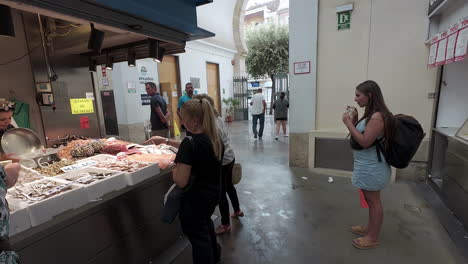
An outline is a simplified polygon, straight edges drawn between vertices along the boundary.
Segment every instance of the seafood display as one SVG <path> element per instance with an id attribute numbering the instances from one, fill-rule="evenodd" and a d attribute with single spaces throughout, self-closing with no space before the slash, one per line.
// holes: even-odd
<path id="1" fill-rule="evenodd" d="M 95 165 L 95 167 L 107 169 L 116 171 L 129 172 L 135 172 L 148 166 L 152 164 L 148 163 L 136 161 L 126 159 L 124 160 L 114 160 L 103 162 L 98 163 L 100 164 Z"/>
<path id="2" fill-rule="evenodd" d="M 106 139 L 93 139 L 73 137 L 68 137 L 60 142 L 56 141 L 57 149 L 49 149 L 41 159 L 39 163 L 31 159 L 30 166 L 22 166 L 15 186 L 9 189 L 6 196 L 11 205 L 10 209 L 14 220 L 12 224 L 14 232 L 22 232 L 32 227 L 40 225 L 69 210 L 78 208 L 90 202 L 114 197 L 110 193 L 116 192 L 144 181 L 160 173 L 160 168 L 165 168 L 174 161 L 178 149 L 163 144 L 159 146 L 151 145 L 146 146 L 118 140 L 114 138 Z"/>
<path id="3" fill-rule="evenodd" d="M 156 146 L 157 145 L 152 145 L 144 146 L 143 148 L 139 148 L 140 152 L 144 154 L 160 154 L 164 155 L 164 154 L 168 155 L 173 154 L 177 154 L 178 149 L 171 146 L 164 144 L 163 144 Z"/>
<path id="4" fill-rule="evenodd" d="M 36 171 L 29 169 L 23 166 L 21 166 L 21 167 L 16 185 L 21 185 L 42 179 L 43 179 L 42 175 Z"/>
<path id="5" fill-rule="evenodd" d="M 93 141 L 94 140 L 86 139 L 78 139 L 69 142 L 62 148 L 58 151 L 58 154 L 60 158 L 65 159 L 69 159 L 69 160 L 73 158 L 71 151 L 77 147 L 80 146 L 88 145 L 89 143 Z"/>
<path id="6" fill-rule="evenodd" d="M 174 154 L 137 154 L 126 157 L 126 159 L 131 161 L 146 162 L 157 162 L 160 168 L 164 169 L 168 167 L 175 159 L 176 155 Z"/>
<path id="7" fill-rule="evenodd" d="M 46 180 L 39 181 L 26 185 L 14 187 L 8 190 L 8 196 L 9 196 L 15 199 L 23 201 L 28 203 L 32 203 L 43 200 L 60 193 L 72 189 L 71 183 L 67 184 L 60 183 L 55 181 L 44 179 Z"/>
<path id="8" fill-rule="evenodd" d="M 91 171 L 89 172 L 85 172 L 77 174 L 72 174 L 64 177 L 62 178 L 76 183 L 83 184 L 89 184 L 106 178 L 107 177 L 113 176 L 117 174 L 117 172 L 95 172 Z"/>
<path id="9" fill-rule="evenodd" d="M 40 173 L 45 176 L 54 176 L 59 175 L 65 173 L 60 169 L 63 167 L 75 164 L 77 163 L 71 160 L 60 160 L 62 161 L 55 162 L 45 167 L 39 168 L 37 168 L 33 169 L 37 171 Z"/>
<path id="10" fill-rule="evenodd" d="M 101 154 L 97 155 L 90 157 L 84 160 L 92 160 L 98 162 L 98 163 L 105 162 L 115 161 L 116 159 L 116 157 L 111 155 L 104 154 Z"/>

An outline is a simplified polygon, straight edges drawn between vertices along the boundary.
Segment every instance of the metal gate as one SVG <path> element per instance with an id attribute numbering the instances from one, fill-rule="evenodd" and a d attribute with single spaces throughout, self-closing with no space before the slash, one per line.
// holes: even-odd
<path id="1" fill-rule="evenodd" d="M 278 74 L 276 77 L 275 81 L 276 83 L 276 89 L 275 100 L 278 99 L 282 91 L 286 93 L 286 96 L 289 100 L 289 79 L 287 74 Z"/>
<path id="2" fill-rule="evenodd" d="M 243 120 L 248 120 L 248 78 L 246 77 L 234 77 L 233 79 L 234 99 L 238 100 L 239 104 L 235 106 L 235 109 L 234 120 L 238 121 Z"/>

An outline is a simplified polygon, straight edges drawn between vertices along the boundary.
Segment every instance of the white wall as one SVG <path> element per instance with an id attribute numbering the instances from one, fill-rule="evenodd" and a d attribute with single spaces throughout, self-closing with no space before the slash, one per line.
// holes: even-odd
<path id="1" fill-rule="evenodd" d="M 290 39 L 289 55 L 290 87 L 290 129 L 291 133 L 307 133 L 315 129 L 315 114 L 317 65 L 316 66 L 317 46 L 317 34 L 318 0 L 297 0 L 290 3 L 290 25 L 289 29 Z M 304 61 L 311 61 L 311 74 L 294 75 L 294 62 L 301 62 Z"/>
<path id="2" fill-rule="evenodd" d="M 204 41 L 192 41 L 187 43 L 185 53 L 179 54 L 180 75 L 182 90 L 184 89 L 186 83 L 190 81 L 190 77 L 200 78 L 200 89 L 195 89 L 199 93 L 207 93 L 207 81 L 206 64 L 207 62 L 219 64 L 220 92 L 222 98 L 232 97 L 233 95 L 232 85 L 233 75 L 233 68 L 231 61 L 234 59 L 235 51 L 215 46 Z"/>
<path id="3" fill-rule="evenodd" d="M 234 50 L 236 49 L 233 32 L 233 18 L 236 1 L 244 1 L 242 0 L 217 0 L 209 4 L 197 7 L 197 14 L 198 26 L 204 29 L 212 32 L 216 34 L 216 36 L 211 38 L 204 39 L 204 41 L 230 49 Z"/>
<path id="4" fill-rule="evenodd" d="M 154 82 L 159 86 L 159 79 L 157 69 L 157 63 L 150 59 L 142 59 L 136 61 L 136 67 L 128 67 L 127 62 L 114 63 L 113 70 L 106 72 L 109 80 L 109 86 L 103 86 L 102 81 L 103 77 L 99 67 L 97 73 L 99 90 L 114 90 L 114 99 L 116 106 L 117 118 L 119 125 L 128 124 L 134 124 L 141 123 L 150 118 L 150 106 L 141 104 L 141 94 L 146 94 L 144 83 L 150 81 Z M 136 93 L 129 92 L 128 83 L 136 84 Z M 142 67 L 146 67 L 147 71 L 146 75 L 143 75 L 141 71 Z"/>
<path id="5" fill-rule="evenodd" d="M 117 105 L 117 113 L 119 120 L 119 124 L 134 124 L 143 122 L 150 119 L 150 105 L 141 105 L 141 95 L 146 93 L 144 82 L 151 81 L 159 85 L 159 81 L 157 67 L 157 63 L 151 59 L 136 60 L 136 67 L 128 67 L 127 62 L 118 63 L 114 67 L 113 73 L 114 87 L 115 94 L 123 97 L 126 102 L 122 105 Z M 128 87 L 129 82 L 130 83 L 136 84 L 136 93 L 130 93 Z M 141 71 L 143 66 L 147 70 L 146 74 Z M 119 119 L 122 115 L 122 120 Z"/>

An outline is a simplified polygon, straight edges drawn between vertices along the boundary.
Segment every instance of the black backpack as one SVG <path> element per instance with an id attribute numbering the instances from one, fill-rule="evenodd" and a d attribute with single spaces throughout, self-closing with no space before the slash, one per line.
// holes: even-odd
<path id="1" fill-rule="evenodd" d="M 394 127 L 391 141 L 387 142 L 383 139 L 376 142 L 378 157 L 379 161 L 382 161 L 378 152 L 382 153 L 388 163 L 395 168 L 405 168 L 407 167 L 417 151 L 425 135 L 425 134 L 419 122 L 414 118 L 410 116 L 400 114 L 394 116 Z"/>

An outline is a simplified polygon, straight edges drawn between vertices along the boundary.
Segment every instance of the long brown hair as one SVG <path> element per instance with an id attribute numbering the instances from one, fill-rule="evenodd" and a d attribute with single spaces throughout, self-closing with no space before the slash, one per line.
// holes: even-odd
<path id="1" fill-rule="evenodd" d="M 207 134 L 212 144 L 214 153 L 218 160 L 221 160 L 222 155 L 222 151 L 223 145 L 216 126 L 216 118 L 212 107 L 208 100 L 204 99 L 191 99 L 183 104 L 181 111 L 183 111 L 185 116 L 187 116 L 189 120 L 194 120 L 201 124 L 205 133 Z"/>
<path id="2" fill-rule="evenodd" d="M 392 140 L 393 134 L 394 123 L 393 114 L 389 110 L 385 103 L 383 95 L 379 86 L 376 82 L 371 80 L 367 80 L 356 87 L 356 89 L 369 98 L 365 110 L 363 117 L 358 121 L 366 120 L 366 123 L 368 123 L 374 113 L 380 112 L 382 114 L 384 122 L 384 136 L 386 144 Z"/>

